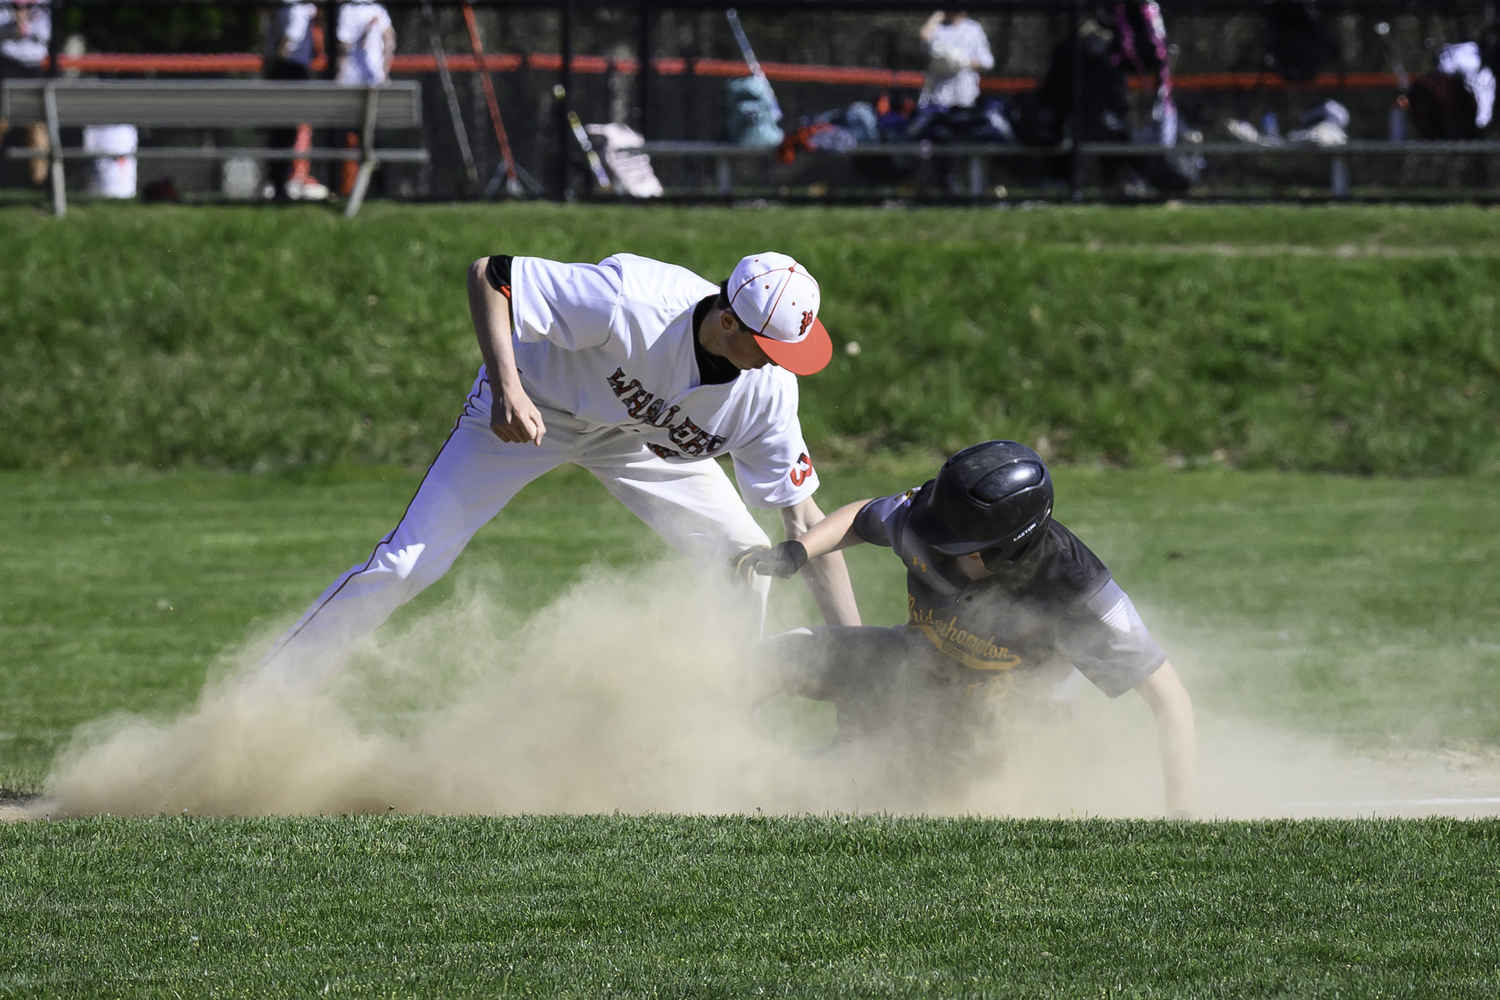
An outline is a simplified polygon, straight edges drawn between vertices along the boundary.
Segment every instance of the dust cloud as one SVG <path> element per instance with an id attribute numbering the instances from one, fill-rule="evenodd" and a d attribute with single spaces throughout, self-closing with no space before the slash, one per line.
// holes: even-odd
<path id="1" fill-rule="evenodd" d="M 755 660 L 746 625 L 675 562 L 625 571 L 594 570 L 547 607 L 523 620 L 507 609 L 504 577 L 469 577 L 458 596 L 411 624 L 376 634 L 334 684 L 315 696 L 288 698 L 257 685 L 248 666 L 263 640 L 226 659 L 191 709 L 172 720 L 113 717 L 82 727 L 60 756 L 29 816 L 192 814 L 217 815 L 386 813 L 479 814 L 621 812 L 818 814 L 863 812 L 1070 817 L 1161 815 L 1163 791 L 1149 709 L 1133 694 L 1112 702 L 1085 685 L 1070 719 L 1011 719 L 964 759 L 882 754 L 854 744 L 825 748 L 832 720 L 810 703 L 775 698 L 755 709 Z M 1335 742 L 1206 713 L 1199 707 L 1198 817 L 1500 815 L 1500 758 L 1456 754 L 1377 759 L 1356 755 Z M 1177 661 L 1191 690 L 1196 664 Z"/>

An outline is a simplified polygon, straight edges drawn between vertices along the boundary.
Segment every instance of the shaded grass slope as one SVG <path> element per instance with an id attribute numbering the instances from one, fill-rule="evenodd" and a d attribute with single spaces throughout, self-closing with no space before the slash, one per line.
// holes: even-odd
<path id="1" fill-rule="evenodd" d="M 350 224 L 316 209 L 86 207 L 59 221 L 15 209 L 0 214 L 10 265 L 0 275 L 0 468 L 100 465 L 270 467 L 339 460 L 424 464 L 448 430 L 478 363 L 461 284 L 468 261 L 498 251 L 592 261 L 622 248 L 679 262 L 717 279 L 745 252 L 770 245 L 804 259 L 825 287 L 824 317 L 839 349 L 829 370 L 804 382 L 803 417 L 810 440 L 825 454 L 884 447 L 946 450 L 990 435 L 1021 438 L 1060 458 L 1131 463 L 1233 461 L 1245 466 L 1360 472 L 1470 472 L 1500 469 L 1500 342 L 1494 313 L 1500 274 L 1500 214 L 1472 209 L 1051 209 L 1037 212 L 955 211 L 652 209 L 508 205 L 375 207 Z"/>
<path id="2" fill-rule="evenodd" d="M 380 996 L 1229 997 L 1490 998 L 1500 991 L 1500 940 L 1492 933 L 1500 887 L 1500 823 L 1447 821 L 1178 824 L 1153 822 L 617 817 L 92 820 L 0 826 L 0 994 L 8 996 Z"/>

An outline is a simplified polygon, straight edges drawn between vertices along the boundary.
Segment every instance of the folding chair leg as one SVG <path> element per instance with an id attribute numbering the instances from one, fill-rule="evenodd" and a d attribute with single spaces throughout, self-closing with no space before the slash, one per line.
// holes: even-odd
<path id="1" fill-rule="evenodd" d="M 49 82 L 44 89 L 44 105 L 49 143 L 50 163 L 50 175 L 54 216 L 59 217 L 65 216 L 67 211 L 60 131 L 55 88 Z"/>
<path id="2" fill-rule="evenodd" d="M 67 208 L 65 190 L 65 178 L 62 159 L 58 156 L 53 156 L 50 166 L 50 175 L 54 216 L 59 217 L 66 216 Z"/>
<path id="3" fill-rule="evenodd" d="M 346 204 L 344 218 L 353 218 L 360 208 L 370 182 L 373 172 L 377 165 L 373 159 L 364 161 L 360 165 L 353 189 Z"/>
<path id="4" fill-rule="evenodd" d="M 374 154 L 375 125 L 379 91 L 377 87 L 368 87 L 366 91 L 365 113 L 361 138 L 361 158 L 360 167 L 344 213 L 344 219 L 353 218 L 359 210 L 368 188 L 372 174 L 377 165 L 377 160 Z"/>
<path id="5" fill-rule="evenodd" d="M 1350 175 L 1348 161 L 1344 156 L 1333 156 L 1331 163 L 1331 173 L 1330 184 L 1332 197 L 1337 200 L 1347 200 L 1350 196 Z"/>

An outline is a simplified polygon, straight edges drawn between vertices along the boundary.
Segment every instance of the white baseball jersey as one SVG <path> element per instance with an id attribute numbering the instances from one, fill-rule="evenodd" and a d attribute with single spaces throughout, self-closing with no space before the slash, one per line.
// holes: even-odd
<path id="1" fill-rule="evenodd" d="M 383 5 L 371 2 L 358 2 L 340 4 L 336 32 L 338 41 L 347 47 L 347 59 L 339 66 L 338 83 L 357 86 L 375 86 L 387 82 L 385 63 L 386 54 L 384 32 L 392 27 L 391 18 Z"/>
<path id="2" fill-rule="evenodd" d="M 288 0 L 273 12 L 267 25 L 266 48 L 268 57 L 277 58 L 281 55 L 282 45 L 286 46 L 285 60 L 305 66 L 310 64 L 314 55 L 313 22 L 318 14 L 317 5 L 313 3 L 295 3 Z"/>
<path id="3" fill-rule="evenodd" d="M 43 2 L 27 4 L 11 2 L 0 4 L 0 28 L 13 25 L 24 16 L 26 28 L 13 37 L 0 40 L 0 55 L 28 67 L 40 67 L 46 59 L 51 35 L 50 4 Z"/>
<path id="4" fill-rule="evenodd" d="M 616 255 L 596 265 L 560 263 L 533 258 L 491 257 L 509 263 L 508 283 L 499 286 L 511 299 L 516 357 L 525 389 L 541 410 L 548 429 L 540 444 L 502 442 L 490 427 L 493 393 L 483 367 L 456 424 L 396 528 L 378 542 L 368 559 L 339 576 L 264 658 L 263 671 L 290 687 L 320 684 L 340 669 L 356 639 L 378 627 L 393 611 L 444 575 L 472 536 L 530 482 L 566 462 L 586 468 L 618 499 L 715 581 L 730 553 L 769 542 L 713 456 L 732 454 L 742 497 L 755 507 L 789 507 L 811 496 L 818 485 L 797 419 L 797 378 L 776 366 L 740 372 L 723 384 L 705 384 L 698 367 L 694 311 L 718 287 L 683 268 L 631 255 Z M 770 579 L 762 576 L 752 589 L 762 617 Z"/>
<path id="5" fill-rule="evenodd" d="M 732 456 L 740 492 L 750 506 L 782 509 L 812 496 L 819 484 L 799 425 L 797 377 L 776 366 L 744 371 L 727 384 L 702 384 L 695 354 L 694 307 L 719 288 L 686 268 L 630 254 L 617 254 L 596 265 L 560 263 L 539 258 L 515 257 L 511 264 L 511 300 L 516 360 L 526 392 L 539 404 L 574 415 L 590 428 L 616 427 L 638 436 L 654 454 L 669 461 L 695 461 L 728 453 Z"/>
<path id="6" fill-rule="evenodd" d="M 931 61 L 919 99 L 919 104 L 949 107 L 973 107 L 980 94 L 979 69 L 990 70 L 995 64 L 983 27 L 974 20 L 966 18 L 958 23 L 938 25 L 927 44 Z"/>

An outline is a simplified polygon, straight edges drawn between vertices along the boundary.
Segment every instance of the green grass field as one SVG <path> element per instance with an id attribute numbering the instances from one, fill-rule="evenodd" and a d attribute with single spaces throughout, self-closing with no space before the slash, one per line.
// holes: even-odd
<path id="1" fill-rule="evenodd" d="M 1491 998 L 1499 989 L 1500 824 L 1443 821 L 1216 824 L 1025 822 L 966 820 L 591 817 L 569 819 L 115 820 L 0 827 L 0 995 L 180 997 L 740 997 L 1209 998 L 1280 997 Z"/>
<path id="2" fill-rule="evenodd" d="M 165 720 L 189 710 L 203 683 L 289 620 L 398 518 L 477 363 L 459 291 L 465 261 L 498 249 L 590 258 L 621 246 L 724 271 L 748 242 L 778 242 L 824 274 L 835 341 L 862 344 L 803 389 L 807 424 L 821 460 L 824 507 L 921 483 L 943 449 L 992 433 L 1047 440 L 1057 457 L 1058 515 L 1108 561 L 1187 681 L 1207 731 L 1295 734 L 1290 752 L 1335 745 L 1379 772 L 1418 758 L 1487 796 L 1500 741 L 1500 534 L 1494 530 L 1500 352 L 1492 324 L 1500 213 L 1470 209 L 1054 210 L 1031 212 L 732 211 L 372 206 L 352 228 L 318 211 L 158 210 L 95 206 L 58 223 L 18 209 L 0 213 L 18 267 L 0 274 L 0 749 L 0 802 L 34 794 L 75 728 L 120 711 Z M 173 817 L 0 824 L 0 996 L 479 996 L 1492 997 L 1500 993 L 1497 820 L 1202 822 L 712 816 L 360 816 L 242 819 Z M 566 469 L 540 480 L 478 536 L 455 570 L 387 626 L 418 641 L 475 590 L 516 628 L 592 573 L 635 572 L 665 556 L 664 547 L 584 473 Z M 904 619 L 900 566 L 881 550 L 848 554 L 867 622 Z M 803 590 L 787 582 L 772 594 L 775 628 L 812 620 Z M 372 733 L 408 724 L 396 703 L 361 702 L 359 724 Z M 1403 478 L 1308 470 L 1472 473 Z"/>

